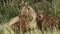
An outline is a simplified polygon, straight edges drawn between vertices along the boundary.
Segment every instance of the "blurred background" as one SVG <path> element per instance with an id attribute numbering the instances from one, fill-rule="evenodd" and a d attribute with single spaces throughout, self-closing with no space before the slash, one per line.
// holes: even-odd
<path id="1" fill-rule="evenodd" d="M 21 4 L 22 1 L 24 1 L 24 2 L 28 2 L 29 5 L 36 11 L 36 14 L 39 10 L 44 10 L 47 14 L 53 14 L 56 15 L 60 17 L 60 0 L 0 0 L 0 24 L 4 24 L 7 23 L 12 18 L 19 15 L 20 7 L 19 6 Z M 2 31 L 0 30 L 0 33 L 2 33 Z M 8 30 L 10 30 L 7 26 Z M 4 27 L 6 27 L 4 26 Z M 1 29 L 2 29 L 2 28 Z"/>
<path id="2" fill-rule="evenodd" d="M 0 0 L 0 23 L 5 23 L 11 19 L 12 18 L 18 15 L 20 10 L 17 8 L 20 8 L 19 5 L 22 1 L 27 2 L 28 2 L 29 5 L 33 7 L 31 8 L 34 8 L 37 13 L 39 10 L 44 10 L 47 14 L 51 13 L 52 14 L 56 14 L 54 15 L 60 16 L 60 0 Z"/>

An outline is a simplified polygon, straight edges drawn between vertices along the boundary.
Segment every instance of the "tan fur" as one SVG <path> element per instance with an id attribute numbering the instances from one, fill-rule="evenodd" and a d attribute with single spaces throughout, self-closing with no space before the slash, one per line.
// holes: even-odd
<path id="1" fill-rule="evenodd" d="M 11 26 L 16 23 L 20 21 L 20 20 L 19 16 L 17 16 L 11 19 L 10 20 L 7 24 L 10 26 Z"/>
<path id="2" fill-rule="evenodd" d="M 27 24 L 29 27 L 29 29 L 35 29 L 37 27 L 36 16 L 37 16 L 34 10 L 31 6 L 26 6 L 28 7 L 24 6 L 25 7 L 21 10 L 27 11 L 23 9 L 26 9 L 26 7 L 28 12 L 25 12 L 29 15 L 28 16 L 30 15 L 33 19 Z M 23 14 L 22 12 L 21 14 Z"/>
<path id="3" fill-rule="evenodd" d="M 29 10 L 29 14 L 33 17 L 32 21 L 30 21 L 28 25 L 29 25 L 30 29 L 36 29 L 37 27 L 36 17 L 37 15 L 33 8 L 30 6 L 28 6 Z"/>
<path id="4" fill-rule="evenodd" d="M 27 6 L 23 7 L 22 6 L 21 15 L 22 16 L 28 16 L 29 11 L 28 10 Z"/>
<path id="5" fill-rule="evenodd" d="M 34 10 L 34 9 L 29 6 L 27 7 L 28 6 L 24 6 L 23 8 L 22 6 L 21 15 L 17 17 L 12 19 L 12 20 L 8 22 L 11 23 L 11 25 L 15 31 L 16 30 L 19 34 L 20 32 L 25 30 L 26 31 L 34 29 L 38 28 L 37 27 L 36 16 L 37 16 Z M 16 19 L 17 18 L 17 22 L 15 21 Z M 29 8 L 29 9 L 28 10 L 28 8 Z M 13 22 L 14 23 L 12 23 L 12 22 Z"/>
<path id="6" fill-rule="evenodd" d="M 20 21 L 14 24 L 13 27 L 14 30 L 18 31 L 18 33 L 21 31 L 28 31 L 36 28 L 37 27 L 36 24 L 37 26 L 36 22 L 37 24 L 36 19 L 36 14 L 33 9 L 31 11 L 31 6 L 30 8 L 29 6 L 30 10 L 28 10 L 28 7 L 24 6 L 21 11 L 21 14 L 19 18 L 20 18 Z M 32 12 L 33 12 L 33 13 L 32 14 Z"/>
<path id="7" fill-rule="evenodd" d="M 43 31 L 48 28 L 52 29 L 54 26 L 57 27 L 59 23 L 60 19 L 56 16 L 52 14 L 46 15 L 45 16 L 44 12 L 40 13 L 39 12 L 37 19 L 39 19 L 37 20 L 41 22 L 38 22 L 42 24 L 41 27 Z"/>
<path id="8" fill-rule="evenodd" d="M 51 14 L 47 15 L 49 16 L 53 23 L 54 28 L 55 27 L 58 27 L 58 25 L 60 22 L 60 21 L 59 17 Z"/>

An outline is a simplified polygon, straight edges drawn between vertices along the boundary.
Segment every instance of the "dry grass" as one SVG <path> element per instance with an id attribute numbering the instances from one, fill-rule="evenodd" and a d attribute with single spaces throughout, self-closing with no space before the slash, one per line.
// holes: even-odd
<path id="1" fill-rule="evenodd" d="M 51 30 L 47 29 L 47 30 L 43 32 L 45 33 L 42 33 L 42 31 L 37 29 L 34 31 L 32 31 L 28 32 L 28 31 L 23 34 L 59 34 L 60 34 L 60 29 L 53 28 L 55 29 Z M 0 34 L 18 34 L 12 30 L 7 24 L 3 24 L 1 25 L 0 26 Z"/>

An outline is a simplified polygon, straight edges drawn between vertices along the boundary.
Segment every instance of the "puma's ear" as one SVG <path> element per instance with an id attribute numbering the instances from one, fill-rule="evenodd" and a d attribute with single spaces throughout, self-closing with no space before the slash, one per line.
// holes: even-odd
<path id="1" fill-rule="evenodd" d="M 23 1 L 19 4 L 18 5 L 19 10 L 21 10 L 24 5 L 24 1 Z"/>
<path id="2" fill-rule="evenodd" d="M 41 13 L 44 14 L 45 13 L 42 9 Z"/>
<path id="3" fill-rule="evenodd" d="M 28 1 L 27 3 L 26 1 L 25 5 L 28 9 L 29 6 Z"/>
<path id="4" fill-rule="evenodd" d="M 28 7 L 28 2 L 26 2 L 25 5 L 26 6 Z"/>
<path id="5" fill-rule="evenodd" d="M 37 13 L 41 14 L 46 14 L 45 11 L 42 10 Z"/>

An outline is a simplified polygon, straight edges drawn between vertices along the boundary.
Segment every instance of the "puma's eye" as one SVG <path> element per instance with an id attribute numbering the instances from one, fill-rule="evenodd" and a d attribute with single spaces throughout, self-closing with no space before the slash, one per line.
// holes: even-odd
<path id="1" fill-rule="evenodd" d="M 18 8 L 21 10 L 23 8 Z"/>
<path id="2" fill-rule="evenodd" d="M 30 17 L 30 22 L 33 18 L 34 17 Z"/>
<path id="3" fill-rule="evenodd" d="M 41 16 L 37 16 L 40 18 L 41 18 Z"/>
<path id="4" fill-rule="evenodd" d="M 40 18 L 42 17 L 40 16 L 39 16 Z"/>

